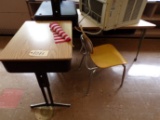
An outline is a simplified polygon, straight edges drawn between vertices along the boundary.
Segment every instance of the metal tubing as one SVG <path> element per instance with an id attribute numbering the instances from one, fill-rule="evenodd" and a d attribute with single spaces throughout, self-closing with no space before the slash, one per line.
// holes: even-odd
<path id="1" fill-rule="evenodd" d="M 123 73 L 121 82 L 120 87 L 122 87 L 124 80 L 126 71 L 126 67 L 123 63 L 122 67 L 123 65 Z"/>
<path id="2" fill-rule="evenodd" d="M 139 40 L 138 48 L 135 59 L 133 60 L 136 61 L 137 60 L 141 46 L 142 42 L 142 40 L 144 40 L 146 32 L 146 29 L 142 29 L 142 35 L 140 39 Z"/>
<path id="3" fill-rule="evenodd" d="M 30 105 L 31 108 L 40 107 L 47 106 L 51 106 L 66 107 L 70 107 L 71 105 L 70 104 L 60 103 L 54 103 L 51 92 L 50 87 L 49 81 L 47 75 L 47 73 L 35 73 L 36 75 L 37 80 L 41 89 L 45 102 L 43 103 L 34 104 Z M 45 91 L 45 86 L 47 89 L 46 93 Z M 49 98 L 47 100 L 47 93 L 48 95 Z M 48 102 L 49 101 L 51 102 Z"/>

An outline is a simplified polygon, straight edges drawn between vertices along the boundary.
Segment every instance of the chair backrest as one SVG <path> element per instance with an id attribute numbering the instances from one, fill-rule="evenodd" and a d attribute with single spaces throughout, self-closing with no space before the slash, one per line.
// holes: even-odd
<path id="1" fill-rule="evenodd" d="M 90 54 L 93 54 L 93 45 L 90 39 L 85 33 L 81 25 L 80 28 L 82 33 L 80 37 L 82 43 L 82 47 L 86 50 L 84 51 Z"/>

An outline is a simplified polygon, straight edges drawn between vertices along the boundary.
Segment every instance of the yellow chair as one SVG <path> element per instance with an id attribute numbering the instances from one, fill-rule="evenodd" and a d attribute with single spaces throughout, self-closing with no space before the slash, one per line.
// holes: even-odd
<path id="1" fill-rule="evenodd" d="M 109 44 L 104 44 L 99 46 L 93 47 L 93 45 L 90 39 L 85 33 L 82 28 L 82 26 L 80 26 L 81 31 L 82 33 L 80 37 L 82 45 L 82 47 L 84 51 L 83 56 L 80 63 L 79 68 L 81 67 L 82 63 L 84 60 L 85 58 L 85 64 L 87 68 L 87 69 L 91 71 L 90 76 L 89 82 L 87 90 L 87 94 L 88 94 L 90 87 L 91 81 L 93 77 L 93 74 L 96 72 L 97 68 L 108 68 L 113 66 L 122 65 L 124 69 L 123 70 L 122 78 L 121 82 L 120 87 L 122 87 L 124 80 L 126 69 L 126 68 L 125 64 L 127 63 L 126 61 L 116 48 L 113 45 Z M 90 64 L 90 59 L 95 65 L 94 67 L 90 67 L 89 62 Z"/>

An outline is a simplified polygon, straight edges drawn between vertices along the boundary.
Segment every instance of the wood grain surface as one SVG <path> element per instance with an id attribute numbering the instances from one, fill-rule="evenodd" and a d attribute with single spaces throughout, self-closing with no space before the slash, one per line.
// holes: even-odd
<path id="1" fill-rule="evenodd" d="M 45 21 L 41 22 L 31 21 L 26 21 L 14 36 L 7 45 L 4 49 L 0 54 L 0 60 L 56 60 L 71 59 L 72 57 L 72 41 L 55 44 L 53 34 L 49 27 L 49 25 L 52 21 Z M 54 21 L 58 23 L 68 35 L 72 38 L 72 25 L 71 21 Z M 33 50 L 43 50 L 48 51 L 48 55 L 46 56 L 30 56 L 29 53 Z"/>

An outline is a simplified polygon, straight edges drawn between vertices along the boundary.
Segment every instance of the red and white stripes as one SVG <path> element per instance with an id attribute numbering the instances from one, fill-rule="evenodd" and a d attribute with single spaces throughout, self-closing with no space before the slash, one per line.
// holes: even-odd
<path id="1" fill-rule="evenodd" d="M 63 30 L 61 26 L 57 23 L 53 22 L 52 24 L 51 22 L 49 26 L 52 32 L 53 32 L 55 43 L 68 42 L 72 39 L 63 31 Z"/>

